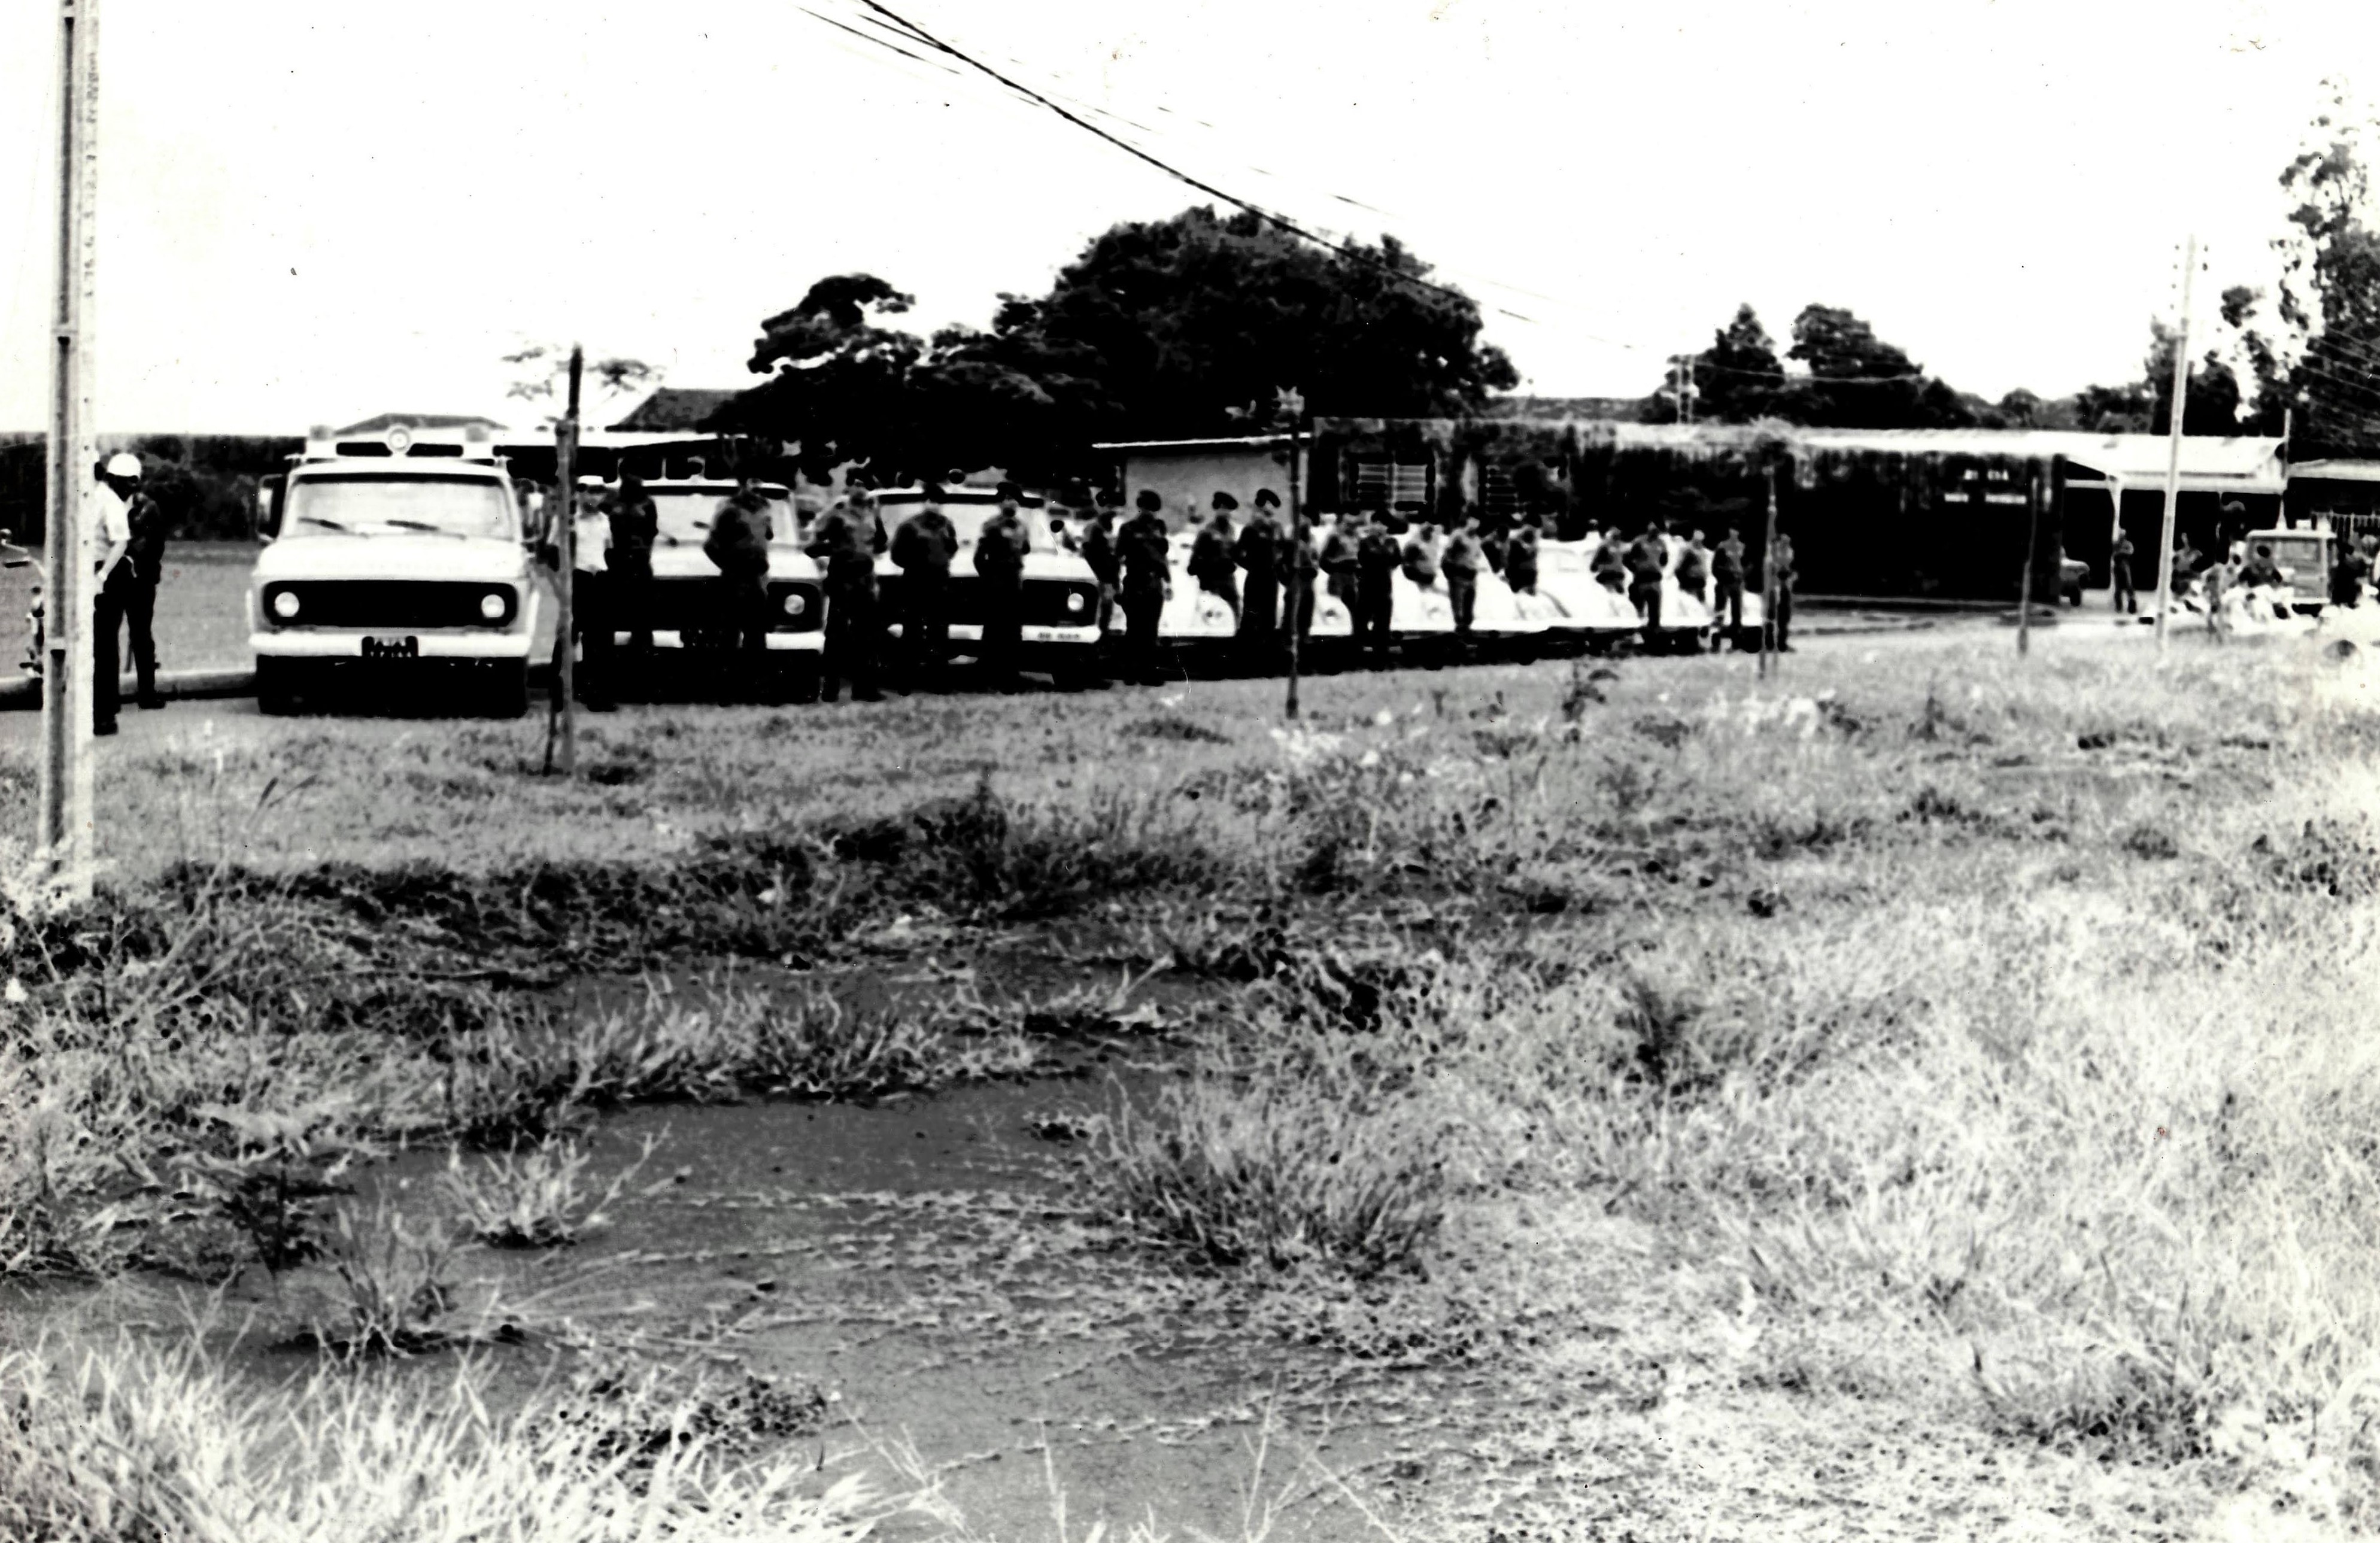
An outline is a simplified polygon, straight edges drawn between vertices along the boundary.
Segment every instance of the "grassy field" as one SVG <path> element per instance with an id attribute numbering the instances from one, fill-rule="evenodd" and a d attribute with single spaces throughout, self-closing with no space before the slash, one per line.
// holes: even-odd
<path id="1" fill-rule="evenodd" d="M 245 667 L 250 661 L 246 605 L 247 581 L 259 548 L 253 541 L 200 542 L 179 541 L 169 544 L 154 623 L 161 670 Z M 41 570 L 30 566 L 0 572 L 0 665 L 11 668 L 25 657 L 27 633 L 23 620 Z"/>
<path id="2" fill-rule="evenodd" d="M 309 1326 L 327 1367 L 303 1389 L 260 1392 L 167 1336 L 3 1363 L 43 1435 L 1 1480 L 93 1535 L 128 1491 L 194 1515 L 237 1488 L 327 1507 L 376 1464 L 414 1472 L 448 1444 L 490 1476 L 521 1464 L 601 1511 L 605 1426 L 647 1429 L 652 1400 L 581 1400 L 591 1442 L 547 1452 L 524 1428 L 472 1425 L 448 1348 L 482 1342 L 441 1288 L 440 1247 L 561 1243 L 618 1196 L 572 1142 L 608 1112 L 644 1102 L 865 1098 L 1033 1074 L 1097 993 L 856 1006 L 836 980 L 928 927 L 944 961 L 999 946 L 1178 982 L 1211 997 L 1169 1071 L 1083 1124 L 1074 1204 L 1147 1282 L 1230 1282 L 1235 1335 L 1358 1363 L 1421 1402 L 1454 1369 L 1500 1391 L 1429 1411 L 1444 1439 L 1366 1479 L 1379 1526 L 1408 1537 L 2352 1536 L 2380 1516 L 2380 1148 L 2368 1008 L 2380 856 L 2371 819 L 2379 725 L 2363 667 L 2298 642 L 2218 649 L 2184 638 L 2163 666 L 2137 637 L 2053 632 L 2022 662 L 1999 631 L 1815 643 L 1765 686 L 1742 659 L 1663 660 L 1326 677 L 1286 727 L 1270 682 L 802 711 L 651 707 L 602 721 L 577 785 L 535 777 L 536 725 L 202 720 L 103 762 L 103 899 L 71 914 L 11 882 L 10 1056 L 0 1067 L 0 1269 L 27 1280 L 314 1273 L 334 1307 Z M 797 971 L 789 991 L 711 1002 L 555 1007 L 554 983 L 724 958 Z M 395 1146 L 512 1152 L 431 1215 L 341 1202 L 338 1179 Z M 660 1449 L 734 1500 L 685 1536 L 739 1536 L 722 1516 L 796 1494 L 818 1527 L 862 1502 L 801 1487 L 725 1439 Z M 95 1468 L 62 1411 L 98 1395 L 141 1463 Z M 297 1454 L 245 1434 L 293 1405 L 327 1429 L 382 1432 Z M 12 753 L 4 820 L 21 830 L 30 773 Z M 356 1367 L 408 1350 L 403 1377 Z"/>

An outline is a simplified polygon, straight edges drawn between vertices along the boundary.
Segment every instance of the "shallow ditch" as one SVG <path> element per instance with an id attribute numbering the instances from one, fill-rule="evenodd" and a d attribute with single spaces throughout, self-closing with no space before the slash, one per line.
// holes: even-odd
<path id="1" fill-rule="evenodd" d="M 1089 990 L 1148 1013 L 1129 1030 L 1062 1020 L 1031 1030 L 1044 1053 L 1031 1076 L 882 1097 L 867 1105 L 780 1101 L 638 1106 L 606 1114 L 586 1137 L 596 1189 L 658 1142 L 605 1227 L 575 1246 L 539 1253 L 469 1247 L 455 1259 L 457 1304 L 482 1308 L 500 1395 L 519 1397 L 589 1357 L 625 1353 L 823 1389 L 836 1395 L 827 1426 L 797 1439 L 858 1462 L 892 1488 L 901 1480 L 885 1445 L 912 1448 L 979 1534 L 1013 1537 L 1048 1531 L 1051 1480 L 1066 1494 L 1075 1532 L 1103 1512 L 1122 1524 L 1152 1513 L 1165 1531 L 1239 1535 L 1245 1487 L 1299 1497 L 1273 1537 L 1350 1537 L 1371 1529 L 1332 1482 L 1299 1468 L 1308 1454 L 1364 1491 L 1366 1471 L 1397 1460 L 1415 1379 L 1282 1340 L 1249 1322 L 1249 1283 L 1187 1274 L 1102 1231 L 1075 1207 L 1070 1181 L 1078 1131 L 1126 1091 L 1144 1101 L 1180 1062 L 1184 1036 L 1164 1028 L 1227 1005 L 1237 987 L 1208 978 L 1135 975 L 1027 932 L 990 939 L 905 927 L 850 967 L 796 973 L 771 966 L 688 966 L 650 978 L 580 977 L 548 997 L 572 1012 L 605 1012 L 655 990 L 694 1003 L 722 985 L 759 992 L 829 988 L 849 1009 L 868 1011 L 963 995 L 996 1004 Z M 72 1341 L 128 1324 L 175 1332 L 199 1312 L 242 1372 L 280 1379 L 310 1365 L 312 1352 L 275 1344 L 313 1266 L 274 1282 L 253 1266 L 212 1298 L 190 1284 L 144 1274 L 98 1288 L 49 1285 L 0 1297 L 0 1327 L 21 1340 L 51 1328 Z M 384 1199 L 410 1218 L 440 1213 L 447 1149 L 419 1148 L 355 1174 L 359 1212 Z M 452 1352 L 417 1357 L 419 1375 L 441 1376 Z M 932 1531 L 911 1517 L 892 1537 Z"/>

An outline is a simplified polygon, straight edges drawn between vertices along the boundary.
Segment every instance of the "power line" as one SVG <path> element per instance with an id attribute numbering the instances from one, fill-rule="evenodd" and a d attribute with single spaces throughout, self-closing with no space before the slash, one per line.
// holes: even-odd
<path id="1" fill-rule="evenodd" d="M 2309 340 L 2308 348 L 2327 346 L 2344 355 L 2348 360 L 2380 369 L 2380 352 L 2350 343 L 2328 334 Z"/>
<path id="2" fill-rule="evenodd" d="M 1473 305 L 1478 302 L 1463 291 L 1403 271 L 1364 249 L 1315 234 L 1301 225 L 1184 171 L 925 30 L 876 0 L 857 1 L 894 24 L 910 40 L 952 57 L 1057 115 L 1061 118 L 1208 196 L 1222 200 L 1265 223 L 1376 269 L 1402 281 Z M 1536 325 L 1536 320 L 1501 307 L 1494 307 L 1497 313 Z"/>
<path id="3" fill-rule="evenodd" d="M 2380 386 L 2369 383 L 2371 378 L 2357 379 L 2333 373 L 2310 360 L 2303 365 L 2318 378 L 2338 388 L 2360 393 L 2372 399 L 2374 405 L 2380 405 Z"/>

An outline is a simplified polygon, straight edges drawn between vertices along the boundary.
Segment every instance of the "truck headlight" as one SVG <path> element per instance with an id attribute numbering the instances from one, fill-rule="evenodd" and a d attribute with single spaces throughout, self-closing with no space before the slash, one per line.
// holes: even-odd
<path id="1" fill-rule="evenodd" d="M 1078 614 L 1087 609 L 1087 599 L 1084 593 L 1078 589 L 1067 591 L 1065 606 L 1068 613 Z"/>
<path id="2" fill-rule="evenodd" d="M 804 614 L 807 609 L 807 598 L 799 589 L 789 589 L 783 596 L 781 607 L 784 614 L 790 617 L 798 617 Z"/>
<path id="3" fill-rule="evenodd" d="M 275 594 L 271 603 L 271 608 L 274 615 L 285 620 L 295 618 L 300 610 L 300 599 L 294 590 L 283 589 Z"/>
<path id="4" fill-rule="evenodd" d="M 487 621 L 497 622 L 504 618 L 510 605 L 509 597 L 501 590 L 491 590 L 482 596 L 479 608 L 480 615 Z"/>

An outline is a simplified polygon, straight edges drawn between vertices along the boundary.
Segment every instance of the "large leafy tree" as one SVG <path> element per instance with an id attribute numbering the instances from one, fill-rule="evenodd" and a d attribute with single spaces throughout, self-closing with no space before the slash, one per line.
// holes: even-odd
<path id="1" fill-rule="evenodd" d="M 2296 411 L 2298 436 L 2309 448 L 2369 452 L 2380 447 L 2380 211 L 2376 211 L 2368 161 L 2367 121 L 2338 82 L 2325 82 L 2332 99 L 2312 124 L 2305 146 L 2280 175 L 2292 229 L 2276 244 L 2284 261 L 2277 303 L 2280 337 L 2257 336 L 2270 355 L 2295 357 L 2282 393 Z"/>
<path id="2" fill-rule="evenodd" d="M 951 340 L 955 356 L 999 364 L 1045 383 L 1054 398 L 1106 433 L 1133 438 L 1226 432 L 1267 420 L 1282 388 L 1298 390 L 1315 413 L 1359 416 L 1430 416 L 1469 411 L 1519 379 L 1503 352 L 1480 341 L 1482 319 L 1475 302 L 1429 278 L 1430 268 L 1392 237 L 1335 251 L 1243 213 L 1225 216 L 1200 206 L 1161 221 L 1119 224 L 1094 240 L 1038 300 L 1006 296 L 989 333 Z"/>
<path id="3" fill-rule="evenodd" d="M 1095 239 L 1039 298 L 1004 294 L 988 329 L 949 328 L 928 341 L 887 324 L 909 307 L 909 298 L 865 273 L 820 280 L 794 309 L 768 320 L 750 363 L 772 379 L 736 400 L 718 423 L 801 441 L 806 466 L 857 459 L 908 472 L 1002 464 L 1030 476 L 1059 477 L 1079 464 L 1092 440 L 1245 432 L 1278 422 L 1281 391 L 1296 390 L 1315 414 L 1425 417 L 1473 410 L 1519 378 L 1502 351 L 1483 343 L 1476 303 L 1428 279 L 1429 268 L 1391 237 L 1341 252 L 1281 231 L 1252 216 L 1194 208 L 1164 221 L 1122 223 Z"/>
<path id="4" fill-rule="evenodd" d="M 1843 308 L 1815 304 L 1804 307 L 1792 323 L 1792 345 L 1784 356 L 1803 367 L 1800 372 L 1786 372 L 1775 344 L 1748 303 L 1693 362 L 1698 416 L 1721 421 L 1749 422 L 1769 418 L 1815 426 L 1869 428 L 1957 427 L 1998 420 L 2003 415 L 1984 400 L 1961 394 L 1926 373 L 1902 349 L 1879 338 L 1868 322 Z"/>
<path id="5" fill-rule="evenodd" d="M 1792 323 L 1793 346 L 1787 356 L 1808 368 L 1808 379 L 1794 382 L 1779 397 L 1780 416 L 1819 426 L 1871 428 L 1959 427 L 1973 425 L 1976 415 L 1955 390 L 1928 374 L 1900 348 L 1877 337 L 1871 324 L 1846 309 L 1813 303 L 1805 307 Z"/>
<path id="6" fill-rule="evenodd" d="M 1775 345 L 1750 303 L 1741 304 L 1732 321 L 1715 334 L 1713 345 L 1695 358 L 1693 368 L 1697 416 L 1719 421 L 1749 422 L 1773 415 L 1786 382 Z"/>
<path id="7" fill-rule="evenodd" d="M 771 378 L 714 415 L 711 426 L 798 442 L 800 465 L 815 478 L 844 463 L 858 463 L 881 480 L 938 475 L 949 466 L 1035 465 L 1035 452 L 1050 439 L 1054 403 L 1036 383 L 1002 367 L 959 357 L 949 333 L 929 341 L 887 322 L 911 310 L 915 298 L 873 274 L 832 275 L 814 284 L 795 307 L 765 320 L 748 365 Z"/>

